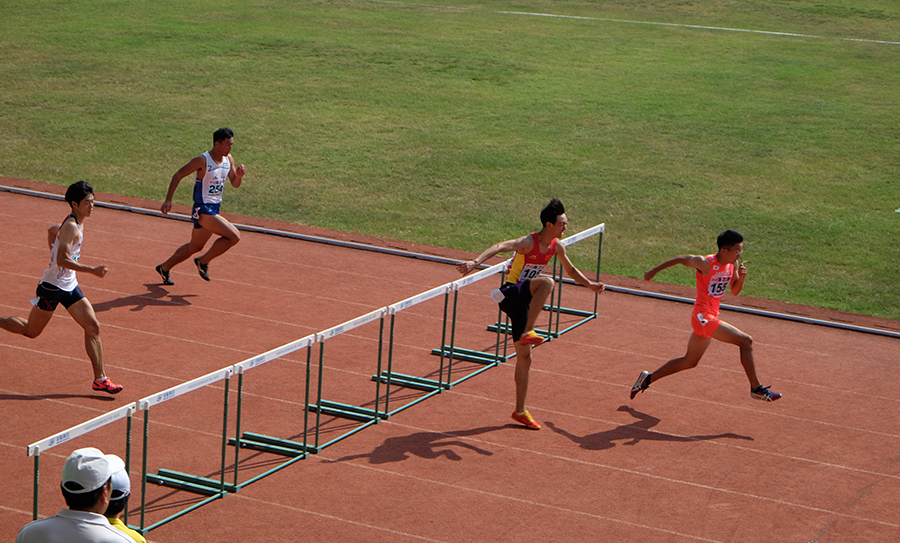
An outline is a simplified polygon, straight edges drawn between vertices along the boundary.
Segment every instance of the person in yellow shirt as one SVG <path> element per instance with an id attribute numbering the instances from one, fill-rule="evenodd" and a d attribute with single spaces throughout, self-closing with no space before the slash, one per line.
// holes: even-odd
<path id="1" fill-rule="evenodd" d="M 111 526 L 126 534 L 137 543 L 147 543 L 145 538 L 138 532 L 128 527 L 122 519 L 128 506 L 128 500 L 131 488 L 129 475 L 126 469 L 122 469 L 111 475 L 112 490 L 110 500 L 105 514 Z"/>

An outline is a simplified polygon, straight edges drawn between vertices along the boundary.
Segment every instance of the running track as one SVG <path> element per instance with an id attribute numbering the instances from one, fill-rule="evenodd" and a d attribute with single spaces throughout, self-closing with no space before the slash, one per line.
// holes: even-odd
<path id="1" fill-rule="evenodd" d="M 513 364 L 501 365 L 239 491 L 150 532 L 149 542 L 285 541 L 400 542 L 535 541 L 751 541 L 900 542 L 900 382 L 895 371 L 900 345 L 896 339 L 728 312 L 723 317 L 754 336 L 760 377 L 786 397 L 772 405 L 751 400 L 734 348 L 714 344 L 697 369 L 665 379 L 631 402 L 627 393 L 637 374 L 681 353 L 687 337 L 687 305 L 608 292 L 601 296 L 600 318 L 536 349 L 528 407 L 545 428 L 535 433 L 511 424 Z M 99 208 L 86 224 L 84 263 L 107 263 L 111 273 L 103 280 L 81 274 L 81 286 L 99 312 L 108 374 L 127 388 L 115 398 L 93 394 L 79 329 L 61 309 L 38 340 L 0 334 L 0 466 L 0 539 L 10 541 L 31 516 L 31 461 L 25 446 L 125 404 L 459 278 L 448 265 L 245 232 L 242 243 L 209 267 L 213 282 L 204 283 L 187 262 L 174 270 L 174 287 L 161 287 L 152 268 L 188 238 L 189 226 L 182 222 Z M 44 230 L 67 214 L 62 202 L 0 192 L 0 315 L 24 315 L 47 256 Z M 153 417 L 150 472 L 162 467 L 215 477 L 218 459 L 204 453 L 221 430 L 221 387 L 209 387 Z M 245 429 L 284 436 L 295 436 L 304 410 L 299 381 L 306 357 L 296 353 L 247 375 Z M 63 460 L 75 447 L 94 446 L 124 455 L 123 433 L 105 429 L 47 451 L 41 458 L 41 515 L 51 515 L 64 505 L 56 489 Z M 441 343 L 433 331 L 440 309 L 424 303 L 398 322 L 401 362 L 409 367 L 437 364 L 428 351 Z M 460 292 L 459 344 L 488 348 L 494 337 L 484 329 L 496 316 L 487 294 L 494 281 L 482 281 Z M 340 400 L 354 395 L 370 370 L 372 334 L 362 330 L 332 350 L 340 385 L 328 390 Z M 151 522 L 197 501 L 193 495 L 160 487 L 148 489 Z M 259 471 L 276 462 L 270 454 L 242 453 L 246 469 Z M 2 178 L 3 184 L 61 193 L 61 188 Z M 153 208 L 158 204 L 100 194 L 97 199 Z M 300 227 L 240 217 L 234 221 L 297 231 Z M 591 304 L 583 288 L 568 290 L 571 306 Z M 134 502 L 139 502 L 139 462 L 132 461 Z M 458 258 L 464 253 L 383 242 Z M 900 323 L 860 318 L 866 324 L 898 329 Z M 631 286 L 633 279 L 609 278 L 609 283 Z"/>

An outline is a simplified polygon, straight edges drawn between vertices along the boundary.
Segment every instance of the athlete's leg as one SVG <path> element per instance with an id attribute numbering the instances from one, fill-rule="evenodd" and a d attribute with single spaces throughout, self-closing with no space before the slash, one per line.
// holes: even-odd
<path id="1" fill-rule="evenodd" d="M 756 374 L 752 345 L 753 338 L 735 327 L 722 321 L 718 328 L 713 332 L 712 336 L 715 340 L 739 346 L 740 352 L 740 360 L 751 386 L 751 389 L 758 387 L 760 384 Z"/>
<path id="2" fill-rule="evenodd" d="M 199 224 L 205 229 L 219 236 L 205 254 L 199 257 L 200 264 L 209 264 L 211 260 L 221 255 L 235 245 L 240 241 L 240 233 L 236 227 L 220 215 L 206 215 L 200 214 Z"/>
<path id="3" fill-rule="evenodd" d="M 16 317 L 0 318 L 0 328 L 16 334 L 23 335 L 29 338 L 34 338 L 38 337 L 49 322 L 53 315 L 53 311 L 46 311 L 33 306 L 27 320 L 20 317 Z"/>
<path id="4" fill-rule="evenodd" d="M 695 367 L 709 346 L 711 339 L 701 337 L 694 333 L 692 333 L 689 339 L 686 353 L 684 356 L 670 360 L 651 374 L 650 383 L 655 382 L 659 379 L 675 373 Z"/>
<path id="5" fill-rule="evenodd" d="M 533 330 L 536 324 L 538 318 L 542 312 L 544 304 L 552 291 L 554 284 L 554 280 L 548 277 L 541 276 L 531 280 L 530 286 L 532 297 L 529 308 L 528 318 L 525 329 L 526 331 Z"/>
<path id="6" fill-rule="evenodd" d="M 514 377 L 516 388 L 516 413 L 523 413 L 525 410 L 525 403 L 527 394 L 529 378 L 529 373 L 532 360 L 532 346 L 517 342 L 514 344 L 516 352 L 516 364 Z"/>
<path id="7" fill-rule="evenodd" d="M 86 297 L 81 299 L 66 309 L 76 322 L 84 329 L 85 349 L 91 361 L 95 380 L 103 379 L 106 376 L 103 363 L 102 348 L 100 337 L 100 326 L 92 306 Z"/>
<path id="8" fill-rule="evenodd" d="M 211 230 L 204 228 L 193 228 L 190 242 L 179 247 L 165 262 L 161 264 L 162 269 L 167 272 L 171 270 L 174 266 L 186 260 L 196 253 L 202 250 L 206 243 L 213 233 Z"/>

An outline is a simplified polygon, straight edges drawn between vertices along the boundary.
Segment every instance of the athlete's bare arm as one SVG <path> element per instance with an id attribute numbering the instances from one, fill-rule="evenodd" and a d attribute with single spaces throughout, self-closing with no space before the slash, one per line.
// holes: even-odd
<path id="1" fill-rule="evenodd" d="M 530 234 L 519 238 L 505 241 L 494 244 L 486 250 L 474 260 L 461 262 L 457 266 L 458 271 L 464 275 L 464 276 L 476 269 L 486 260 L 500 253 L 512 252 L 514 251 L 521 254 L 529 252 L 532 250 L 534 242 L 533 238 Z"/>
<path id="2" fill-rule="evenodd" d="M 60 229 L 61 225 L 52 225 L 48 230 L 48 246 L 52 251 L 52 246 Z"/>
<path id="3" fill-rule="evenodd" d="M 244 174 L 245 176 L 246 170 L 244 164 L 241 164 L 235 168 L 234 164 L 235 164 L 233 157 L 229 153 L 228 158 L 229 162 L 231 165 L 228 175 L 229 180 L 233 187 L 237 188 L 241 185 Z"/>
<path id="4" fill-rule="evenodd" d="M 59 247 L 57 253 L 57 266 L 79 272 L 83 272 L 92 274 L 98 277 L 102 278 L 106 275 L 108 270 L 106 265 L 102 265 L 95 267 L 85 266 L 71 259 L 70 256 L 72 245 L 77 236 L 78 229 L 74 219 L 64 221 L 60 228 L 58 236 L 59 240 Z"/>
<path id="5" fill-rule="evenodd" d="M 599 293 L 605 289 L 605 285 L 601 283 L 591 281 L 579 270 L 575 267 L 568 258 L 563 244 L 558 242 L 556 245 L 556 254 L 557 258 L 562 265 L 568 275 L 577 282 L 582 285 L 587 287 L 593 291 Z"/>
<path id="6" fill-rule="evenodd" d="M 735 272 L 732 277 L 730 287 L 731 293 L 737 297 L 742 289 L 747 272 L 746 262 L 738 262 Z"/>
<path id="7" fill-rule="evenodd" d="M 201 155 L 194 158 L 176 172 L 173 176 L 170 182 L 165 200 L 160 209 L 163 214 L 167 215 L 172 208 L 172 201 L 176 189 L 182 179 L 193 173 L 197 173 L 203 170 L 206 164 L 206 159 Z"/>
<path id="8" fill-rule="evenodd" d="M 709 262 L 705 257 L 697 255 L 681 255 L 666 261 L 654 268 L 644 273 L 644 279 L 648 281 L 652 279 L 659 272 L 670 267 L 680 264 L 696 269 L 704 275 L 708 274 L 710 270 L 710 266 Z"/>

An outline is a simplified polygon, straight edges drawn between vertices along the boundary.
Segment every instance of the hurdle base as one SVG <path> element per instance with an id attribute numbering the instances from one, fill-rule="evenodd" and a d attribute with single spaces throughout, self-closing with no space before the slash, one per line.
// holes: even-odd
<path id="1" fill-rule="evenodd" d="M 495 322 L 495 324 L 487 326 L 487 330 L 491 332 L 499 332 L 507 335 L 512 333 L 511 326 L 504 323 Z M 560 334 L 543 329 L 535 328 L 534 331 L 538 334 L 545 338 L 545 341 L 549 341 L 560 336 Z"/>
<path id="2" fill-rule="evenodd" d="M 473 350 L 457 348 L 455 346 L 452 350 L 452 359 L 457 360 L 466 361 L 489 365 L 507 361 L 514 357 L 514 353 L 510 355 L 504 356 Z M 451 357 L 451 347 L 446 345 L 442 349 L 432 349 L 431 354 L 438 356 Z"/>
<path id="3" fill-rule="evenodd" d="M 206 496 L 212 496 L 237 491 L 234 485 L 228 484 L 223 485 L 221 481 L 199 476 L 192 475 L 161 468 L 156 475 L 150 474 L 146 474 L 147 482 L 151 482 Z"/>
<path id="4" fill-rule="evenodd" d="M 381 383 L 387 384 L 390 377 L 390 384 L 423 391 L 427 392 L 431 392 L 442 389 L 449 389 L 452 387 L 447 383 L 442 383 L 438 381 L 407 375 L 384 371 L 382 371 L 380 377 Z M 379 379 L 379 375 L 373 375 L 370 380 L 375 381 Z"/>
<path id="5" fill-rule="evenodd" d="M 373 410 L 345 404 L 323 400 L 318 404 L 307 404 L 308 411 L 363 422 L 367 422 L 379 419 L 386 419 L 388 415 Z"/>
<path id="6" fill-rule="evenodd" d="M 296 441 L 282 439 L 250 432 L 245 432 L 241 434 L 240 447 L 290 457 L 308 456 L 310 454 L 316 454 L 320 451 L 317 447 L 309 445 L 304 446 L 304 444 Z M 231 446 L 236 446 L 238 441 L 236 438 L 229 438 L 228 444 Z"/>

